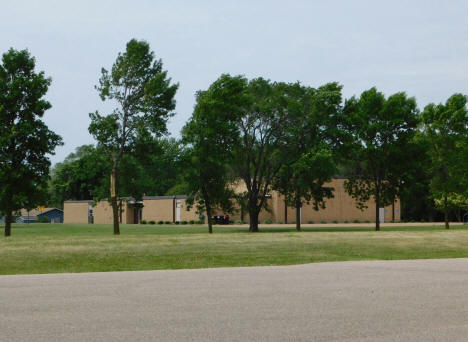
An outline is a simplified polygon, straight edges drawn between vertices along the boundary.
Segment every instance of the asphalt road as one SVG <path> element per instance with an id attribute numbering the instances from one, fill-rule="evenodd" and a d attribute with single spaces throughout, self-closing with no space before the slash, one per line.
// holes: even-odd
<path id="1" fill-rule="evenodd" d="M 468 341 L 468 259 L 444 259 L 440 260 L 348 262 L 324 263 L 293 266 L 160 271 L 0 276 L 0 341 L 239 341 L 443 341 Z"/>

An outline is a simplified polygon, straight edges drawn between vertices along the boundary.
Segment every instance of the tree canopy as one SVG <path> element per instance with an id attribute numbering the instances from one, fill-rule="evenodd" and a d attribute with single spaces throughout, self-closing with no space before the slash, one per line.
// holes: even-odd
<path id="1" fill-rule="evenodd" d="M 375 204 L 375 216 L 376 230 L 380 230 L 379 208 L 394 202 L 402 186 L 401 182 L 406 171 L 411 169 L 413 161 L 406 157 L 405 153 L 416 132 L 419 120 L 415 98 L 408 98 L 404 92 L 393 94 L 387 98 L 374 87 L 361 94 L 360 98 L 353 97 L 345 102 L 340 125 L 342 130 L 350 137 L 351 142 L 345 156 L 352 172 L 345 184 L 346 191 L 357 200 L 358 206 L 362 208 L 366 207 L 366 202 L 373 197 Z"/>
<path id="2" fill-rule="evenodd" d="M 427 105 L 422 114 L 423 126 L 429 142 L 429 146 L 428 153 L 431 161 L 430 170 L 431 174 L 430 189 L 432 196 L 438 205 L 444 212 L 445 227 L 449 230 L 449 210 L 454 204 L 463 202 L 460 197 L 468 198 L 468 168 L 466 155 L 468 155 L 468 115 L 466 107 L 467 97 L 461 94 L 454 94 L 443 104 L 436 105 L 432 104 Z M 458 201 L 454 200 L 458 197 Z"/>
<path id="3" fill-rule="evenodd" d="M 53 154 L 56 147 L 62 143 L 61 137 L 50 130 L 41 119 L 46 111 L 51 108 L 51 104 L 44 98 L 51 83 L 51 79 L 46 77 L 44 72 L 35 72 L 35 60 L 27 50 L 17 51 L 11 48 L 7 53 L 3 54 L 0 66 L 0 204 L 0 212 L 4 213 L 6 218 L 5 231 L 6 236 L 11 235 L 12 212 L 25 207 L 30 208 L 43 202 L 45 198 L 50 162 L 47 155 Z"/>
<path id="4" fill-rule="evenodd" d="M 285 90 L 284 102 L 291 117 L 291 129 L 288 145 L 293 147 L 286 156 L 287 160 L 280 169 L 278 176 L 273 180 L 273 188 L 279 191 L 285 198 L 285 205 L 296 207 L 296 229 L 300 231 L 301 221 L 300 211 L 303 204 L 312 202 L 315 210 L 325 207 L 325 199 L 333 197 L 333 188 L 324 186 L 337 172 L 333 152 L 333 132 L 330 128 L 333 116 L 340 110 L 341 102 L 341 86 L 335 83 L 330 83 L 316 89 L 296 84 L 284 84 Z"/>
<path id="5" fill-rule="evenodd" d="M 240 76 L 234 77 L 223 75 L 208 88 L 208 90 L 197 92 L 197 103 L 192 117 L 183 129 L 183 140 L 187 147 L 186 153 L 187 165 L 184 172 L 186 183 L 188 187 L 188 197 L 187 202 L 190 206 L 196 204 L 199 212 L 207 211 L 209 232 L 213 232 L 211 218 L 213 208 L 219 207 L 226 211 L 230 211 L 233 194 L 232 183 L 233 179 L 229 174 L 228 169 L 232 162 L 232 150 L 238 138 L 238 129 L 236 122 L 249 100 L 246 94 L 247 79 Z"/>
<path id="6" fill-rule="evenodd" d="M 171 79 L 167 77 L 167 71 L 163 70 L 161 59 L 156 59 L 147 42 L 133 39 L 128 42 L 124 53 L 119 53 L 110 73 L 103 68 L 97 89 L 103 101 L 108 100 L 118 105 L 112 113 L 103 116 L 97 112 L 90 114 L 91 121 L 89 132 L 94 136 L 98 143 L 98 147 L 103 149 L 109 157 L 111 166 L 110 177 L 110 200 L 113 212 L 114 234 L 119 234 L 118 196 L 119 181 L 118 177 L 122 157 L 140 141 L 149 135 L 159 136 L 166 131 L 166 121 L 172 115 L 175 108 L 175 101 L 174 97 L 178 87 L 178 84 L 171 84 Z"/>

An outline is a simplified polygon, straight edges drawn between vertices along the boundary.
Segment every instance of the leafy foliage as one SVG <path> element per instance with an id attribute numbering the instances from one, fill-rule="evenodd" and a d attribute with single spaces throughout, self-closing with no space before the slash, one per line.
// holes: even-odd
<path id="1" fill-rule="evenodd" d="M 330 181 L 332 176 L 337 172 L 332 152 L 333 144 L 333 133 L 330 129 L 332 116 L 340 110 L 341 100 L 341 86 L 335 83 L 331 83 L 316 89 L 302 86 L 298 83 L 289 85 L 283 84 L 285 92 L 284 98 L 291 120 L 291 136 L 287 144 L 294 147 L 286 157 L 288 161 L 282 166 L 278 175 L 273 182 L 273 187 L 285 196 L 286 204 L 296 207 L 296 229 L 300 231 L 300 208 L 303 203 L 313 203 L 315 209 L 324 208 L 326 198 L 333 198 L 333 188 L 324 187 L 324 183 Z"/>
<path id="2" fill-rule="evenodd" d="M 446 103 L 437 105 L 433 104 L 426 106 L 422 114 L 422 118 L 424 126 L 424 130 L 427 136 L 430 146 L 428 151 L 431 162 L 430 171 L 432 175 L 430 183 L 430 188 L 433 198 L 437 200 L 440 208 L 443 208 L 444 212 L 446 228 L 449 229 L 448 216 L 448 211 L 454 198 L 461 197 L 468 197 L 468 168 L 466 155 L 468 155 L 468 114 L 466 109 L 467 97 L 461 94 L 455 94 L 448 99 Z"/>
<path id="3" fill-rule="evenodd" d="M 229 185 L 230 181 L 228 166 L 232 161 L 231 151 L 236 141 L 238 134 L 238 129 L 236 122 L 248 100 L 246 93 L 247 80 L 243 77 L 232 77 L 228 75 L 223 75 L 213 83 L 207 91 L 200 91 L 197 95 L 197 103 L 192 117 L 183 130 L 183 140 L 187 147 L 185 158 L 187 164 L 185 168 L 184 177 L 188 192 L 187 203 L 189 207 L 195 204 L 200 213 L 206 210 L 208 218 L 209 233 L 213 232 L 211 218 L 213 208 L 220 207 L 227 212 L 232 208 L 231 200 L 233 193 Z"/>
<path id="4" fill-rule="evenodd" d="M 49 130 L 41 118 L 51 105 L 44 97 L 51 82 L 50 78 L 45 77 L 44 72 L 35 72 L 35 60 L 27 50 L 17 51 L 11 48 L 7 53 L 3 54 L 0 66 L 0 204 L 0 211 L 6 215 L 5 236 L 10 235 L 12 213 L 23 207 L 31 207 L 43 203 L 49 171 L 50 162 L 46 154 L 53 154 L 55 147 L 61 144 L 61 137 Z"/>
<path id="5" fill-rule="evenodd" d="M 92 145 L 83 145 L 77 148 L 75 152 L 68 155 L 63 162 L 56 164 L 51 170 L 50 193 L 49 204 L 58 207 L 62 207 L 64 200 L 90 200 L 102 198 L 106 196 L 108 187 L 108 175 L 110 168 L 109 162 L 103 152 Z"/>
<path id="6" fill-rule="evenodd" d="M 88 130 L 98 142 L 98 148 L 103 148 L 111 163 L 110 180 L 110 199 L 113 211 L 114 234 L 119 234 L 119 220 L 117 199 L 118 197 L 120 164 L 124 155 L 130 152 L 131 148 L 138 146 L 139 142 L 147 140 L 150 135 L 159 136 L 166 131 L 166 121 L 173 113 L 175 106 L 174 96 L 178 88 L 178 84 L 171 84 L 171 79 L 167 77 L 167 71 L 163 70 L 161 60 L 156 59 L 147 42 L 133 39 L 127 43 L 125 52 L 119 54 L 110 72 L 103 68 L 97 89 L 103 101 L 109 100 L 118 104 L 114 111 L 108 115 L 103 116 L 96 112 L 90 114 L 91 122 Z"/>
<path id="7" fill-rule="evenodd" d="M 359 207 L 364 209 L 367 201 L 373 197 L 376 204 L 376 230 L 380 230 L 379 215 L 379 207 L 390 204 L 395 200 L 399 193 L 404 175 L 406 171 L 412 169 L 413 160 L 406 157 L 405 151 L 412 142 L 419 120 L 415 98 L 408 98 L 405 93 L 397 93 L 387 98 L 374 88 L 361 93 L 360 99 L 353 97 L 345 102 L 341 124 L 343 131 L 347 134 L 351 141 L 349 148 L 346 152 L 346 157 L 353 171 L 345 185 L 346 191 L 355 198 Z"/>

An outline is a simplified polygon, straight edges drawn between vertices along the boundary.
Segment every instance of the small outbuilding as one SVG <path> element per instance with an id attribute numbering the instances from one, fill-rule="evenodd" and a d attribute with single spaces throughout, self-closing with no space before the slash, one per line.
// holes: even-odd
<path id="1" fill-rule="evenodd" d="M 63 210 L 56 208 L 50 208 L 49 210 L 45 210 L 37 215 L 38 221 L 39 222 L 62 223 L 63 223 L 64 215 L 64 214 Z"/>
<path id="2" fill-rule="evenodd" d="M 26 210 L 28 209 L 21 209 L 19 213 L 19 217 L 17 217 L 16 222 L 19 223 L 34 223 L 38 222 L 51 223 L 63 223 L 63 210 L 56 208 L 43 208 L 42 210 L 38 209 Z"/>

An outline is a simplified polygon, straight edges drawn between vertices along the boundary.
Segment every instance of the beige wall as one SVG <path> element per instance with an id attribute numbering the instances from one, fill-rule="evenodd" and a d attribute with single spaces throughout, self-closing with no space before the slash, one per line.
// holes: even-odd
<path id="1" fill-rule="evenodd" d="M 342 222 L 346 221 L 351 222 L 355 220 L 375 222 L 375 202 L 371 199 L 367 204 L 368 208 L 361 210 L 356 207 L 356 201 L 344 190 L 344 179 L 334 179 L 324 186 L 334 187 L 334 197 L 325 201 L 325 209 L 314 210 L 312 203 L 308 205 L 304 204 L 302 211 L 302 223 L 306 223 L 310 222 L 319 223 L 323 220 L 330 224 L 334 221 Z M 284 222 L 284 200 L 282 196 L 277 196 L 277 207 L 278 209 L 276 219 Z M 288 208 L 287 217 L 289 222 L 295 222 L 296 218 L 295 208 Z M 392 219 L 392 205 L 385 207 L 385 222 L 390 222 Z M 395 221 L 400 221 L 400 201 L 398 200 L 395 204 L 394 208 L 395 212 Z"/>
<path id="2" fill-rule="evenodd" d="M 371 200 L 368 204 L 368 208 L 362 211 L 356 208 L 356 202 L 344 189 L 344 179 L 334 179 L 326 185 L 334 188 L 334 197 L 325 201 L 326 208 L 315 211 L 312 204 L 305 204 L 302 209 L 302 223 L 312 222 L 317 223 L 324 221 L 328 223 L 358 220 L 362 222 L 367 221 L 375 222 L 375 203 Z M 173 210 L 174 198 L 167 196 L 149 197 L 143 199 L 142 219 L 148 221 L 168 221 L 173 222 Z M 259 217 L 259 222 L 263 223 L 266 219 L 276 223 L 280 221 L 285 223 L 285 209 L 284 198 L 273 190 L 272 196 L 267 202 L 269 210 L 262 210 Z M 64 223 L 88 223 L 88 202 L 80 201 L 66 201 L 64 205 Z M 112 224 L 112 209 L 108 201 L 99 201 L 93 209 L 94 215 L 94 223 L 107 224 Z M 194 207 L 188 212 L 184 198 L 177 198 L 180 202 L 180 221 L 198 220 L 199 216 Z M 134 223 L 134 208 L 125 201 L 123 202 L 122 223 Z M 287 207 L 287 222 L 292 223 L 296 221 L 295 208 Z M 385 222 L 390 222 L 392 218 L 392 205 L 385 207 Z M 394 206 L 395 221 L 399 221 L 401 213 L 399 199 Z M 230 215 L 232 220 L 236 221 L 241 219 L 241 213 L 239 209 L 234 213 Z M 240 182 L 235 189 L 241 191 L 245 190 L 245 186 Z M 244 222 L 249 222 L 249 214 L 244 212 Z M 216 215 L 223 213 L 215 210 Z"/>
<path id="3" fill-rule="evenodd" d="M 88 223 L 89 207 L 92 202 L 84 201 L 64 201 L 64 223 L 79 223 L 81 224 Z"/>
<path id="4" fill-rule="evenodd" d="M 107 200 L 99 201 L 93 209 L 94 223 L 99 224 L 113 224 L 113 215 L 112 208 L 110 204 Z M 126 224 L 133 223 L 133 208 L 129 205 L 128 205 L 126 201 L 122 201 L 122 212 L 121 216 L 122 218 L 121 223 Z"/>
<path id="5" fill-rule="evenodd" d="M 143 206 L 142 219 L 148 221 L 168 221 L 173 222 L 173 218 L 174 214 L 173 212 L 174 198 L 162 198 L 158 199 L 154 198 L 145 199 L 144 197 L 143 202 Z M 175 200 L 180 202 L 181 207 L 180 210 L 180 221 L 198 220 L 199 216 L 196 212 L 196 208 L 192 208 L 188 212 L 186 206 L 185 199 L 179 198 Z M 177 208 L 176 210 L 176 216 L 177 214 Z M 177 217 L 174 219 L 177 220 Z"/>
<path id="6" fill-rule="evenodd" d="M 112 224 L 113 222 L 113 218 L 112 207 L 111 207 L 109 202 L 107 201 L 100 201 L 94 206 L 93 210 L 94 222 L 96 224 Z"/>
<path id="7" fill-rule="evenodd" d="M 341 223 L 345 221 L 351 222 L 355 220 L 363 221 L 375 221 L 375 205 L 372 199 L 367 205 L 369 207 L 362 211 L 356 207 L 356 201 L 344 190 L 344 183 L 345 179 L 334 179 L 329 183 L 324 186 L 334 187 L 334 198 L 327 199 L 325 203 L 325 209 L 314 210 L 313 204 L 304 204 L 302 211 L 302 223 L 306 223 L 310 222 L 319 223 L 323 221 L 330 223 L 336 221 Z M 263 209 L 259 216 L 259 223 L 269 220 L 275 223 L 280 221 L 285 223 L 285 208 L 284 197 L 280 195 L 275 191 L 271 191 L 272 198 L 267 200 L 269 211 Z M 296 221 L 296 210 L 292 207 L 287 207 L 287 222 L 292 223 Z M 390 222 L 392 219 L 392 205 L 385 207 L 385 222 Z M 400 201 L 398 200 L 395 204 L 394 208 L 395 214 L 395 221 L 400 221 Z M 241 219 L 241 214 L 239 208 L 231 217 L 234 221 Z M 241 184 L 237 184 L 235 189 L 242 191 L 246 188 Z M 249 219 L 248 213 L 244 213 L 244 221 L 248 223 Z"/>
<path id="8" fill-rule="evenodd" d="M 148 221 L 154 220 L 155 222 L 160 221 L 168 221 L 173 222 L 173 198 L 168 198 L 166 199 L 149 199 L 151 200 L 144 199 L 143 202 L 142 219 Z"/>

